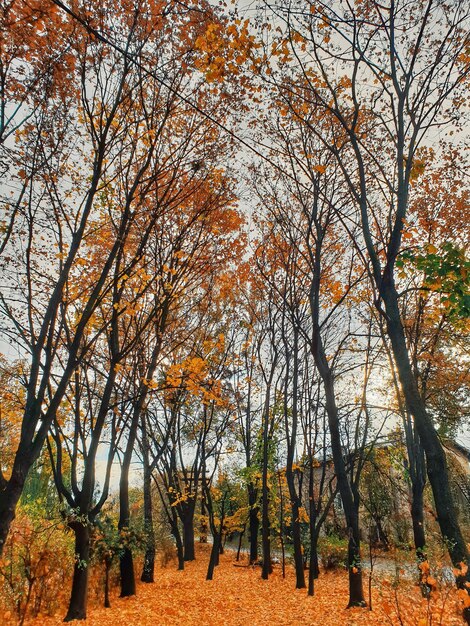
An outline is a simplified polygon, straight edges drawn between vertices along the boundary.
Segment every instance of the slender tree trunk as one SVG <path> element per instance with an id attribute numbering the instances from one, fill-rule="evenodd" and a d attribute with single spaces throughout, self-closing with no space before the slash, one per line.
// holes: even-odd
<path id="1" fill-rule="evenodd" d="M 86 614 L 89 572 L 90 540 L 90 529 L 88 525 L 74 522 L 72 526 L 75 534 L 75 562 L 70 602 L 64 622 L 75 620 L 82 620 L 86 619 Z"/>
<path id="2" fill-rule="evenodd" d="M 250 564 L 254 564 L 258 558 L 258 547 L 259 527 L 260 523 L 259 518 L 259 507 L 257 504 L 257 494 L 253 485 L 249 484 L 248 487 L 249 509 L 249 541 L 250 545 L 249 562 Z"/>
<path id="3" fill-rule="evenodd" d="M 148 456 L 144 449 L 144 482 L 143 486 L 144 506 L 144 524 L 146 535 L 146 547 L 143 568 L 141 577 L 141 581 L 147 583 L 154 583 L 154 578 L 155 556 L 156 552 L 155 545 L 155 535 L 153 525 L 153 514 L 151 490 L 151 480 L 150 469 L 148 461 Z"/>
<path id="4" fill-rule="evenodd" d="M 293 465 L 296 446 L 298 423 L 298 389 L 299 367 L 298 353 L 299 347 L 299 329 L 294 325 L 293 362 L 293 367 L 291 376 L 292 380 L 292 412 L 291 421 L 292 427 L 289 435 L 289 426 L 287 398 L 288 398 L 288 383 L 287 378 L 290 373 L 290 369 L 289 365 L 290 357 L 287 357 L 287 369 L 284 408 L 285 426 L 288 450 L 286 468 L 286 479 L 289 491 L 292 514 L 292 522 L 293 540 L 294 558 L 296 577 L 296 589 L 305 588 L 305 581 L 304 564 L 302 551 L 301 532 L 301 528 L 299 515 L 301 504 L 301 481 L 297 490 L 296 488 L 293 469 Z M 286 346 L 286 354 L 289 355 L 290 353 Z"/>
<path id="5" fill-rule="evenodd" d="M 299 516 L 300 506 L 299 498 L 295 492 L 295 487 L 293 483 L 293 475 L 288 471 L 286 475 L 288 483 L 291 500 L 292 518 L 292 531 L 295 569 L 296 575 L 296 589 L 306 588 L 301 537 L 301 529 Z"/>
<path id="6" fill-rule="evenodd" d="M 280 513 L 279 536 L 281 545 L 282 561 L 282 575 L 285 579 L 285 556 L 284 527 L 284 500 L 283 496 L 281 478 L 281 474 L 279 470 L 278 473 L 279 496 L 280 500 Z"/>
<path id="7" fill-rule="evenodd" d="M 266 484 L 263 485 L 262 523 L 262 553 L 263 557 L 262 570 L 262 578 L 267 580 L 272 571 L 271 556 L 270 528 L 269 513 L 269 490 L 267 484 L 267 480 L 262 479 Z"/>
<path id="8" fill-rule="evenodd" d="M 242 541 L 245 531 L 245 528 L 247 527 L 244 526 L 242 531 L 239 534 L 239 538 L 237 552 L 236 559 L 237 563 L 240 559 L 240 556 Z"/>
<path id="9" fill-rule="evenodd" d="M 308 586 L 308 595 L 313 596 L 314 594 L 314 580 L 318 578 L 319 573 L 318 558 L 318 553 L 317 549 L 319 528 L 317 530 L 317 510 L 315 502 L 314 481 L 314 470 L 312 448 L 311 442 L 309 445 L 309 454 L 310 458 L 309 467 L 309 482 L 308 486 L 309 506 L 309 528 L 310 550 Z"/>
<path id="10" fill-rule="evenodd" d="M 313 596 L 314 594 L 314 581 L 318 578 L 319 574 L 318 551 L 317 545 L 318 543 L 318 531 L 315 527 L 314 523 L 310 527 L 310 552 L 309 565 L 308 588 L 308 595 Z"/>
<path id="11" fill-rule="evenodd" d="M 214 569 L 219 563 L 220 546 L 222 537 L 223 530 L 223 526 L 225 519 L 225 495 L 222 501 L 221 514 L 220 521 L 219 530 L 214 533 L 215 534 L 213 542 L 206 580 L 212 580 L 213 578 Z"/>
<path id="12" fill-rule="evenodd" d="M 121 532 L 129 528 L 130 522 L 129 489 L 128 478 L 131 454 L 125 455 L 121 469 L 120 488 L 120 509 L 119 528 Z M 127 545 L 121 554 L 120 559 L 121 597 L 125 597 L 135 595 L 136 591 L 136 584 L 135 579 L 133 558 L 131 549 Z"/>
<path id="13" fill-rule="evenodd" d="M 362 573 L 360 550 L 360 536 L 358 507 L 352 492 L 352 488 L 347 475 L 343 454 L 339 424 L 339 417 L 335 399 L 333 377 L 325 355 L 318 326 L 314 331 L 313 354 L 318 370 L 322 379 L 325 396 L 333 460 L 338 487 L 342 502 L 348 531 L 348 560 L 349 582 L 349 597 L 348 608 L 355 606 L 366 606 L 363 592 Z"/>
<path id="14" fill-rule="evenodd" d="M 262 578 L 267 580 L 272 571 L 271 556 L 270 528 L 269 511 L 268 461 L 268 414 L 266 410 L 263 439 L 263 457 L 262 480 L 262 553 L 263 557 L 262 570 Z"/>
<path id="15" fill-rule="evenodd" d="M 175 540 L 177 552 L 178 566 L 178 570 L 184 570 L 184 549 L 180 531 L 179 530 L 176 518 L 171 524 L 171 531 Z"/>
<path id="16" fill-rule="evenodd" d="M 218 556 L 219 550 L 219 546 L 220 538 L 217 532 L 214 538 L 212 547 L 210 557 L 207 574 L 206 576 L 206 580 L 213 580 L 213 576 L 215 567 L 217 565 L 216 561 Z"/>
<path id="17" fill-rule="evenodd" d="M 412 484 L 412 495 L 411 512 L 413 531 L 414 542 L 416 554 L 419 561 L 426 560 L 426 555 L 425 548 L 426 542 L 424 522 L 424 500 L 423 495 L 424 489 L 424 485 L 416 484 Z"/>
<path id="18" fill-rule="evenodd" d="M 203 476 L 203 485 L 201 499 L 201 520 L 199 532 L 199 543 L 207 543 L 208 526 L 206 518 L 206 506 L 204 490 L 205 490 L 205 476 Z"/>

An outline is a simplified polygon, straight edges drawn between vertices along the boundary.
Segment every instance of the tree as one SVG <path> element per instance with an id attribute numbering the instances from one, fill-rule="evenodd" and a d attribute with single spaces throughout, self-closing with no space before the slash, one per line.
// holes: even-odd
<path id="1" fill-rule="evenodd" d="M 443 11 L 431 1 L 410 7 L 400 1 L 384 6 L 376 2 L 361 3 L 353 7 L 330 7 L 323 3 L 312 5 L 310 13 L 289 7 L 277 16 L 286 25 L 278 47 L 281 63 L 287 71 L 279 81 L 281 98 L 286 108 L 314 135 L 322 141 L 341 172 L 357 209 L 371 278 L 376 292 L 375 303 L 384 316 L 401 385 L 408 410 L 413 415 L 426 456 L 428 477 L 432 488 L 442 534 L 448 542 L 452 563 L 468 562 L 468 552 L 457 521 L 452 500 L 444 452 L 418 387 L 412 368 L 399 305 L 399 293 L 395 273 L 397 258 L 408 227 L 410 191 L 426 164 L 426 143 L 433 128 L 449 125 L 459 128 L 458 114 L 449 114 L 449 106 L 458 113 L 463 107 L 462 95 L 467 83 L 468 66 L 464 28 L 468 15 L 465 3 L 447 3 Z M 325 123 L 319 126 L 313 123 L 312 112 L 324 111 Z M 464 585 L 464 578 L 458 577 L 458 585 Z M 334 74 L 331 64 L 339 64 Z M 300 80 L 293 79 L 292 69 Z"/>

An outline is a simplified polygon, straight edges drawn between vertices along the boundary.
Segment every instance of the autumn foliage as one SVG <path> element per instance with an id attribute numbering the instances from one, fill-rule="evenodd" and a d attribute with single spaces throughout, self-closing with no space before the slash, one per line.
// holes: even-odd
<path id="1" fill-rule="evenodd" d="M 469 13 L 465 0 L 319 2 L 278 0 L 273 6 L 171 0 L 5 0 L 0 11 L 0 622 L 41 624 L 88 619 L 91 623 L 286 624 L 292 623 L 424 625 L 470 623 L 470 481 L 468 441 L 470 382 L 470 295 L 468 155 Z"/>

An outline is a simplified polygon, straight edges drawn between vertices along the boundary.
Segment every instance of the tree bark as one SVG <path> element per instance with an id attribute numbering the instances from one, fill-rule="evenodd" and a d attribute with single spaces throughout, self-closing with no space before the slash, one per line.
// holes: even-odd
<path id="1" fill-rule="evenodd" d="M 89 572 L 90 540 L 90 529 L 87 523 L 74 522 L 71 526 L 75 534 L 75 562 L 70 602 L 64 622 L 75 620 L 86 620 L 86 614 Z"/>
<path id="2" fill-rule="evenodd" d="M 392 280 L 385 281 L 381 292 L 387 317 L 387 330 L 407 408 L 414 419 L 419 438 L 424 450 L 426 459 L 427 474 L 432 490 L 440 529 L 454 567 L 459 568 L 462 562 L 468 567 L 466 575 L 457 576 L 456 583 L 459 588 L 466 589 L 465 584 L 470 581 L 470 556 L 458 523 L 451 490 L 445 454 L 431 419 L 426 410 L 424 402 L 418 390 L 416 379 L 413 373 L 398 304 L 398 296 Z M 470 606 L 464 610 L 464 619 L 470 625 Z"/>
<path id="3" fill-rule="evenodd" d="M 183 528 L 184 559 L 186 561 L 190 561 L 195 560 L 195 551 L 194 528 L 194 508 L 189 506 L 182 520 Z"/>
<path id="4" fill-rule="evenodd" d="M 7 539 L 10 527 L 15 517 L 16 507 L 21 496 L 26 478 L 30 465 L 29 461 L 26 463 L 22 463 L 17 454 L 10 479 L 6 483 L 0 494 L 0 557 Z"/>
<path id="5" fill-rule="evenodd" d="M 239 534 L 239 538 L 237 551 L 236 560 L 238 562 L 240 560 L 241 546 L 243 538 L 245 531 L 245 525 L 242 530 Z"/>
<path id="6" fill-rule="evenodd" d="M 400 317 L 396 293 L 389 293 L 395 289 L 388 289 L 383 296 L 387 315 L 387 329 L 390 339 L 400 381 L 408 410 L 414 418 L 419 437 L 425 453 L 428 478 L 432 489 L 436 508 L 438 521 L 442 535 L 447 544 L 450 557 L 454 566 L 458 567 L 461 562 L 470 563 L 469 554 L 458 523 L 448 476 L 448 470 L 444 451 L 430 417 L 427 413 L 413 374 L 403 328 Z"/>
<path id="7" fill-rule="evenodd" d="M 262 578 L 267 580 L 272 571 L 271 556 L 270 525 L 269 514 L 269 497 L 268 474 L 268 446 L 269 442 L 268 435 L 268 418 L 269 420 L 268 410 L 266 409 L 264 418 L 263 441 L 263 457 L 262 480 L 262 555 L 263 559 L 262 568 Z"/>
<path id="8" fill-rule="evenodd" d="M 205 580 L 212 580 L 213 578 L 214 569 L 219 563 L 220 548 L 222 537 L 224 520 L 225 516 L 225 495 L 222 500 L 222 504 L 220 522 L 219 530 L 214 533 L 215 534 L 209 562 L 207 575 Z"/>
<path id="9" fill-rule="evenodd" d="M 425 548 L 426 542 L 424 522 L 423 487 L 419 484 L 412 484 L 412 495 L 411 512 L 413 531 L 415 549 L 418 560 L 422 561 L 426 559 Z"/>
<path id="10" fill-rule="evenodd" d="M 184 570 L 184 550 L 183 543 L 176 518 L 175 518 L 171 524 L 171 531 L 175 540 L 177 552 L 178 566 L 178 570 Z"/>
<path id="11" fill-rule="evenodd" d="M 293 477 L 291 473 L 287 471 L 286 475 L 291 499 L 292 519 L 292 531 L 294 555 L 294 560 L 296 576 L 296 589 L 306 588 L 302 549 L 301 534 L 301 529 L 299 516 L 300 504 L 299 499 L 295 491 L 295 487 L 293 483 Z"/>
<path id="12" fill-rule="evenodd" d="M 129 529 L 130 519 L 129 494 L 128 476 L 130 463 L 130 454 L 128 459 L 125 454 L 121 470 L 120 487 L 120 505 L 119 530 L 122 532 Z M 121 597 L 125 597 L 135 595 L 136 591 L 136 586 L 132 551 L 127 545 L 121 554 L 120 559 Z"/>
<path id="13" fill-rule="evenodd" d="M 143 485 L 144 507 L 144 524 L 146 535 L 146 547 L 143 568 L 141 577 L 141 581 L 147 583 L 154 583 L 154 578 L 155 556 L 156 552 L 155 547 L 155 535 L 153 525 L 153 515 L 151 489 L 151 480 L 150 469 L 148 461 L 148 451 L 144 450 L 143 459 L 144 457 L 144 478 Z"/>
<path id="14" fill-rule="evenodd" d="M 250 564 L 254 564 L 258 558 L 258 550 L 259 528 L 260 523 L 259 516 L 259 507 L 257 504 L 257 494 L 253 485 L 249 483 L 248 487 L 249 509 L 249 541 L 250 545 L 249 562 Z"/>
<path id="15" fill-rule="evenodd" d="M 136 594 L 136 588 L 133 558 L 132 551 L 126 546 L 120 558 L 120 566 L 121 588 L 120 597 L 128 597 Z"/>
<path id="16" fill-rule="evenodd" d="M 348 608 L 355 606 L 366 606 L 363 590 L 360 548 L 360 540 L 358 502 L 355 501 L 346 471 L 341 442 L 341 437 L 339 427 L 339 417 L 335 399 L 333 378 L 325 356 L 319 333 L 318 327 L 314 332 L 313 355 L 322 380 L 324 388 L 333 460 L 338 487 L 342 502 L 348 531 L 348 560 L 349 582 L 349 597 Z"/>

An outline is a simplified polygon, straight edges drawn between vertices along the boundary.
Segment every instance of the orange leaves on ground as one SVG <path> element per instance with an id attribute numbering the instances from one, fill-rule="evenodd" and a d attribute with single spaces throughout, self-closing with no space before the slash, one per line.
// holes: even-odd
<path id="1" fill-rule="evenodd" d="M 133 623 L 142 626 L 153 626 L 157 622 L 163 626 L 169 625 L 242 626 L 249 624 L 256 626 L 297 626 L 301 624 L 321 624 L 325 626 L 398 626 L 400 622 L 404 626 L 429 625 L 428 602 L 421 597 L 419 588 L 411 582 L 401 583 L 397 589 L 393 583 L 373 584 L 373 611 L 358 608 L 346 609 L 348 576 L 346 571 L 324 574 L 315 582 L 315 596 L 307 596 L 305 590 L 296 590 L 294 570 L 289 566 L 283 580 L 280 566 L 276 566 L 268 581 L 261 580 L 259 567 L 248 567 L 246 562 L 235 563 L 233 551 L 222 555 L 213 581 L 205 581 L 210 546 L 202 545 L 198 547 L 197 561 L 185 564 L 185 571 L 177 571 L 173 561 L 166 569 L 157 569 L 154 584 L 140 584 L 135 597 L 118 599 L 116 590 L 111 609 L 93 608 L 88 611 L 87 626 L 128 626 Z M 442 615 L 436 613 L 435 623 L 444 626 L 459 626 L 462 622 L 458 612 L 457 591 L 446 587 L 447 598 Z M 63 613 L 55 618 L 42 618 L 30 622 L 30 626 L 59 626 L 63 617 Z"/>

